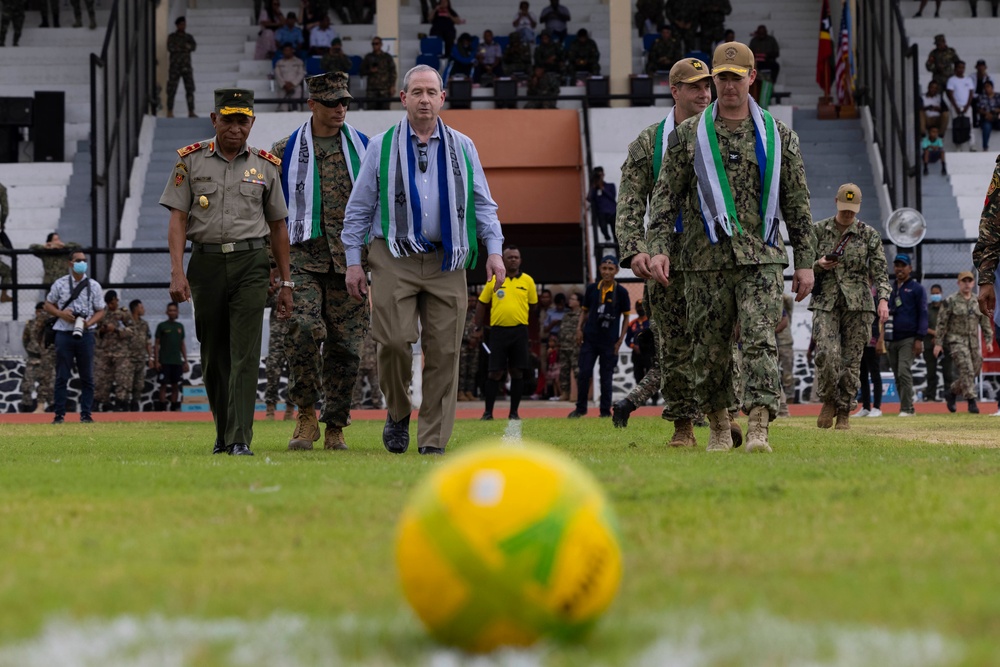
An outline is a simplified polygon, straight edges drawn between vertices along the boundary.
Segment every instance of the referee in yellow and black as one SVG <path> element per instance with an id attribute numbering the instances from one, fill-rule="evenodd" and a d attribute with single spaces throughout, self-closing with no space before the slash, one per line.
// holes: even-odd
<path id="1" fill-rule="evenodd" d="M 479 296 L 474 323 L 474 336 L 480 339 L 488 303 L 490 311 L 489 360 L 485 394 L 485 410 L 481 420 L 488 421 L 493 419 L 493 409 L 501 381 L 506 371 L 510 371 L 510 406 L 509 419 L 519 420 L 518 408 L 523 392 L 524 373 L 529 367 L 529 336 L 528 332 L 529 312 L 539 301 L 534 280 L 527 274 L 522 272 L 520 250 L 509 244 L 503 251 L 502 257 L 506 271 L 506 276 L 499 290 L 494 290 L 494 277 L 487 283 Z"/>
<path id="2" fill-rule="evenodd" d="M 201 344 L 202 373 L 216 428 L 215 454 L 250 455 L 261 351 L 263 314 L 268 293 L 271 266 L 266 245 L 268 235 L 280 282 L 276 305 L 279 319 L 287 319 L 291 313 L 293 284 L 290 280 L 287 212 L 279 176 L 280 159 L 246 143 L 254 121 L 254 91 L 242 89 L 219 89 L 215 91 L 215 110 L 211 115 L 215 136 L 177 150 L 178 159 L 159 202 L 170 211 L 168 236 L 171 264 L 170 297 L 177 303 L 193 298 L 196 335 Z M 192 241 L 192 252 L 185 276 L 183 261 L 185 241 Z"/>

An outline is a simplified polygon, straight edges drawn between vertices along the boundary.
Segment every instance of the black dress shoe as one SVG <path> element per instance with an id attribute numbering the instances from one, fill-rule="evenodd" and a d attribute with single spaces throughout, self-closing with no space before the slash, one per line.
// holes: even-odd
<path id="1" fill-rule="evenodd" d="M 600 418 L 608 418 L 612 417 L 612 413 L 610 411 L 606 412 L 605 411 L 601 411 L 599 415 Z"/>
<path id="2" fill-rule="evenodd" d="M 612 407 L 612 420 L 615 428 L 627 428 L 630 413 L 635 410 L 635 406 L 627 397 L 614 403 Z"/>
<path id="3" fill-rule="evenodd" d="M 579 418 L 585 415 L 586 414 L 577 410 L 573 410 L 572 412 L 568 414 L 567 418 L 574 419 Z"/>
<path id="4" fill-rule="evenodd" d="M 492 413 L 487 412 L 483 412 L 485 413 L 480 417 L 480 421 L 492 421 L 493 417 Z"/>
<path id="5" fill-rule="evenodd" d="M 213 454 L 226 454 L 230 453 L 230 449 L 220 440 L 218 438 L 215 442 L 213 450 Z"/>
<path id="6" fill-rule="evenodd" d="M 94 423 L 94 421 L 90 415 L 85 415 L 80 418 L 80 422 L 83 423 Z"/>
<path id="7" fill-rule="evenodd" d="M 955 413 L 957 409 L 956 402 L 956 398 L 954 394 L 949 390 L 945 393 L 945 399 L 947 407 L 950 413 Z"/>
<path id="8" fill-rule="evenodd" d="M 508 418 L 510 420 L 515 420 L 520 421 L 521 419 L 518 413 L 516 412 L 510 412 Z"/>
<path id="9" fill-rule="evenodd" d="M 60 416 L 55 416 L 52 423 L 55 424 L 63 424 L 64 422 L 64 417 Z"/>
<path id="10" fill-rule="evenodd" d="M 409 426 L 410 416 L 407 415 L 399 421 L 395 421 L 387 414 L 385 425 L 383 431 L 383 443 L 387 451 L 392 453 L 401 454 L 407 451 L 409 443 Z"/>
<path id="11" fill-rule="evenodd" d="M 253 452 L 250 450 L 249 446 L 243 443 L 234 443 L 229 453 L 232 456 L 253 456 Z"/>
<path id="12" fill-rule="evenodd" d="M 444 449 L 440 448 L 430 447 L 418 447 L 418 451 L 420 455 L 436 455 L 440 456 L 444 455 Z"/>

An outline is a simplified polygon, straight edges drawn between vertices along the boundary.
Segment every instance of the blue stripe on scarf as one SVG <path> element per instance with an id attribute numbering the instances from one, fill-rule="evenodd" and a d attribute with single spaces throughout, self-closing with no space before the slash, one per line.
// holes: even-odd
<path id="1" fill-rule="evenodd" d="M 443 122 L 439 119 L 438 131 L 441 138 L 438 146 L 437 167 L 439 198 L 439 215 L 441 235 L 444 252 L 444 258 L 442 266 L 442 270 L 451 265 L 453 250 L 453 242 L 451 224 L 451 209 L 454 204 L 448 193 L 448 171 L 451 167 L 451 162 L 445 152 L 445 130 L 443 126 Z M 456 188 L 461 186 L 461 177 L 456 175 Z M 458 150 L 458 146 L 453 146 L 453 150 Z M 448 168 L 443 168 L 446 164 Z"/>
<path id="2" fill-rule="evenodd" d="M 683 215 L 682 211 L 678 213 L 674 228 L 674 231 L 678 233 L 683 233 Z"/>
<path id="3" fill-rule="evenodd" d="M 421 243 L 424 242 L 422 227 L 422 209 L 416 183 L 415 168 L 417 161 L 414 153 L 413 142 L 409 136 L 406 137 L 408 172 L 408 177 L 410 189 L 410 205 L 413 217 L 414 235 L 414 239 Z"/>
<path id="4" fill-rule="evenodd" d="M 755 152 L 759 170 L 761 187 L 761 196 L 759 200 L 761 221 L 762 219 L 766 228 L 770 222 L 765 217 L 764 203 L 766 195 L 765 184 L 765 179 L 768 163 L 768 159 L 765 148 L 761 130 L 766 134 L 766 120 L 764 120 L 765 126 L 761 128 L 755 127 Z M 763 240 L 767 243 L 767 239 Z"/>
<path id="5" fill-rule="evenodd" d="M 294 153 L 295 148 L 297 144 L 299 129 L 297 128 L 289 138 L 282 155 L 282 165 L 289 165 Z M 289 203 L 289 196 L 290 190 L 288 180 L 289 170 L 287 166 L 281 169 L 281 181 L 284 198 L 287 207 Z"/>

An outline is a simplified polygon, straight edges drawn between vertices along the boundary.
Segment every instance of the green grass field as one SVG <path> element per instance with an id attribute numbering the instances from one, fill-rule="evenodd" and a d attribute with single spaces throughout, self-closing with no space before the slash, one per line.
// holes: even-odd
<path id="1" fill-rule="evenodd" d="M 995 420 L 963 414 L 857 421 L 852 432 L 818 431 L 807 417 L 772 424 L 773 456 L 667 450 L 667 424 L 656 418 L 633 419 L 627 430 L 612 430 L 609 420 L 530 419 L 523 422 L 524 437 L 556 445 L 584 463 L 603 483 L 619 515 L 626 561 L 622 589 L 612 608 L 583 646 L 550 645 L 473 660 L 437 646 L 426 637 L 400 595 L 393 563 L 394 524 L 410 488 L 438 462 L 415 454 L 391 456 L 380 445 L 381 422 L 357 422 L 347 431 L 351 452 L 285 452 L 290 425 L 259 422 L 252 460 L 209 455 L 213 436 L 210 424 L 172 423 L 0 427 L 0 665 L 390 665 L 1000 665 L 1000 453 Z M 503 432 L 506 422 L 458 422 L 451 450 Z M 708 430 L 697 430 L 703 448 Z"/>

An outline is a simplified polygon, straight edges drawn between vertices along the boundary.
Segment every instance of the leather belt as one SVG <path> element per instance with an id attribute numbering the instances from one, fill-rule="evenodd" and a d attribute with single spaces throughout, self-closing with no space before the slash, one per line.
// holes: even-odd
<path id="1" fill-rule="evenodd" d="M 263 238 L 253 239 L 221 244 L 205 244 L 196 242 L 192 242 L 192 250 L 205 253 L 227 254 L 235 252 L 260 249 L 265 247 L 266 243 Z"/>

